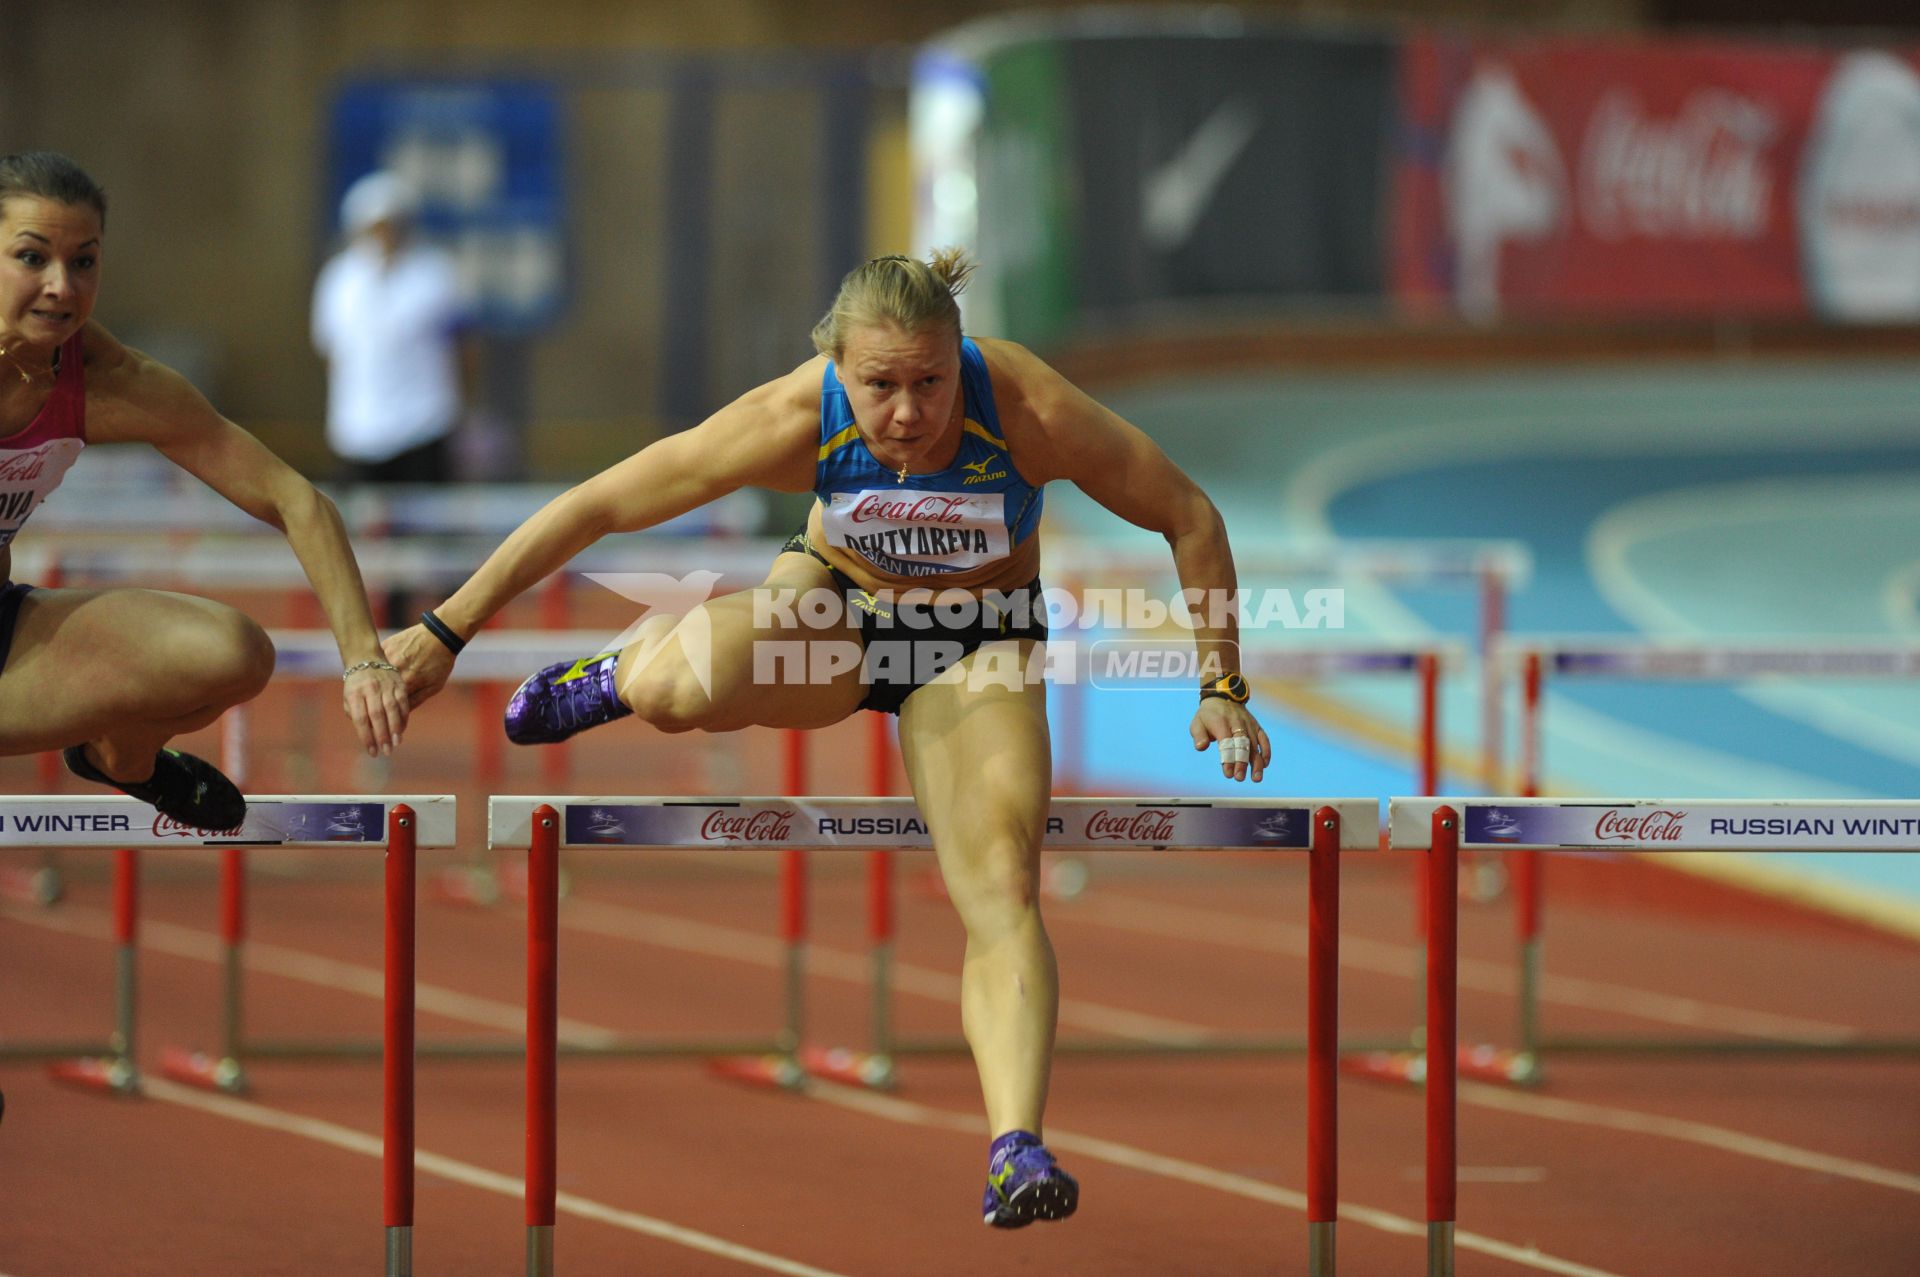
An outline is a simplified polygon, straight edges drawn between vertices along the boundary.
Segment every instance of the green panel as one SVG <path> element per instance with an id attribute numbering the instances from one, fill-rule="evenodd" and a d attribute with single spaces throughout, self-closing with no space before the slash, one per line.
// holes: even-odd
<path id="1" fill-rule="evenodd" d="M 1058 339 L 1071 328 L 1078 314 L 1076 215 L 1073 159 L 1068 133 L 1064 47 L 1054 40 L 1016 43 L 991 52 L 985 59 L 985 109 L 979 144 L 979 257 L 990 297 L 986 333 L 1040 346 Z"/>

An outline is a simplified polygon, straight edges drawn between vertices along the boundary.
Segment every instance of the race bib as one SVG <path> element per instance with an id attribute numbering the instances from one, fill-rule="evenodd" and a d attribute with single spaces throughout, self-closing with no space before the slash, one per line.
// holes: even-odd
<path id="1" fill-rule="evenodd" d="M 9 545 L 42 500 L 56 488 L 84 447 L 83 441 L 75 438 L 57 438 L 30 448 L 9 451 L 0 445 L 0 546 Z"/>
<path id="2" fill-rule="evenodd" d="M 828 544 L 857 554 L 882 572 L 905 577 L 936 575 L 967 570 L 1007 558 L 1010 552 L 1003 493 L 975 494 L 899 489 L 832 494 L 821 515 Z"/>

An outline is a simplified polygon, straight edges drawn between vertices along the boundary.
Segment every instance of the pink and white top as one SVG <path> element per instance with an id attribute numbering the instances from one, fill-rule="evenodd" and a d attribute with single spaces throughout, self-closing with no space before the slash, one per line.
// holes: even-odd
<path id="1" fill-rule="evenodd" d="M 61 346 L 55 384 L 40 412 L 24 429 L 0 439 L 0 548 L 9 545 L 40 503 L 57 488 L 85 445 L 85 387 L 81 335 L 77 334 Z"/>

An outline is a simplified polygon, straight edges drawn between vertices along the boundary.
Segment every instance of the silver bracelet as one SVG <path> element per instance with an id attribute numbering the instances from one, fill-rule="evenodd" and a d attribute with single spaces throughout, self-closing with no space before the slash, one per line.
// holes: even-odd
<path id="1" fill-rule="evenodd" d="M 398 667 L 389 662 L 379 659 L 372 659 L 359 662 L 346 668 L 342 675 L 343 681 L 356 673 L 370 669 L 399 673 Z"/>

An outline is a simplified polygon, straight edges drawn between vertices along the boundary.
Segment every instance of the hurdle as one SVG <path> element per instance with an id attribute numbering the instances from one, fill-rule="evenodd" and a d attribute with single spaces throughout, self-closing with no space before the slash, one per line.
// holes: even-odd
<path id="1" fill-rule="evenodd" d="M 1724 851 L 1777 852 L 1782 850 L 1920 852 L 1920 800 L 1790 801 L 1583 798 L 1393 798 L 1390 804 L 1389 845 L 1395 849 L 1427 850 L 1431 859 L 1426 1066 L 1428 1277 L 1453 1277 L 1456 1186 L 1457 884 L 1454 871 L 1461 849 L 1674 852 Z"/>
<path id="2" fill-rule="evenodd" d="M 1412 677 L 1414 688 L 1413 729 L 1420 744 L 1414 774 L 1422 793 L 1439 791 L 1439 714 L 1437 689 L 1442 670 L 1459 668 L 1465 661 L 1465 647 L 1454 643 L 1413 644 L 1365 640 L 1304 645 L 1286 649 L 1250 649 L 1243 654 L 1243 672 L 1248 678 L 1314 680 L 1348 676 Z M 881 855 L 869 867 L 869 943 L 875 983 L 867 1058 L 856 1058 L 850 1070 L 818 1050 L 802 1060 L 812 1071 L 885 1089 L 894 1080 L 893 1062 L 900 1057 L 966 1054 L 965 1042 L 957 1037 L 900 1038 L 892 1035 L 888 981 L 892 936 L 887 857 Z M 1056 1054 L 1119 1056 L 1123 1055 L 1294 1054 L 1307 1049 L 1303 1038 L 1265 1034 L 1211 1034 L 1204 1037 L 1130 1041 L 1065 1038 L 1055 1042 Z M 1406 1048 L 1408 1040 L 1379 1039 L 1347 1041 L 1342 1050 L 1375 1059 Z M 1415 883 L 1415 922 L 1424 927 L 1423 879 Z M 873 783 L 876 792 L 884 791 L 886 777 L 876 770 Z M 1084 650 L 1077 657 L 1081 674 L 1090 667 Z"/>
<path id="3" fill-rule="evenodd" d="M 137 853 L 141 850 L 199 846 L 226 849 L 272 847 L 385 848 L 385 998 L 383 1050 L 383 1208 L 387 1277 L 412 1277 L 414 1121 L 415 854 L 418 848 L 454 845 L 455 800 L 452 796 L 269 795 L 249 797 L 247 820 L 238 830 L 220 833 L 183 826 L 131 797 L 32 796 L 0 798 L 0 846 L 108 849 L 115 851 L 116 1028 L 107 1057 L 54 1066 L 57 1078 L 128 1095 L 139 1093 L 136 1043 Z"/>
<path id="4" fill-rule="evenodd" d="M 529 857 L 528 944 L 526 1267 L 527 1277 L 552 1277 L 556 1204 L 556 1126 L 558 858 L 562 848 L 686 849 L 926 849 L 933 844 L 912 800 L 903 798 L 633 797 L 493 796 L 489 802 L 489 847 L 524 850 Z M 1308 1084 L 1309 1271 L 1315 1277 L 1333 1277 L 1334 1229 L 1337 1194 L 1336 1114 L 1339 857 L 1344 852 L 1378 850 L 1379 816 L 1376 799 L 1203 800 L 1125 798 L 1054 798 L 1047 818 L 1044 847 L 1084 850 L 1302 850 L 1309 854 L 1310 936 Z"/>
<path id="5" fill-rule="evenodd" d="M 226 975 L 220 1004 L 217 1051 L 170 1047 L 161 1054 L 161 1072 L 182 1084 L 239 1094 L 248 1089 L 245 1062 L 250 1058 L 368 1059 L 380 1055 L 380 1041 L 366 1038 L 263 1038 L 246 1036 L 242 953 L 245 942 L 245 863 L 243 850 L 233 848 L 223 855 L 220 871 L 220 938 Z M 783 1022 L 765 1036 L 662 1038 L 608 1033 L 560 1044 L 564 1055 L 741 1057 L 750 1073 L 765 1059 L 795 1060 L 804 1034 L 805 871 L 799 851 L 784 855 L 780 870 L 780 938 L 786 950 Z M 487 630 L 474 637 L 453 672 L 453 681 L 484 686 L 520 680 L 527 670 L 598 649 L 608 636 L 601 630 Z M 280 656 L 276 678 L 334 684 L 338 677 L 337 645 L 325 630 L 275 630 L 270 635 Z M 416 1054 L 429 1058 L 477 1059 L 519 1056 L 521 1044 L 503 1039 L 438 1037 L 417 1042 Z M 477 773 L 484 784 L 502 775 L 499 712 L 482 706 L 475 737 L 482 745 Z M 781 755 L 782 785 L 791 794 L 803 788 L 806 760 L 805 732 L 784 733 Z M 232 774 L 244 772 L 245 707 L 236 707 L 223 721 L 227 734 L 223 759 Z M 565 749 L 550 747 L 542 751 L 543 778 L 552 783 L 565 778 Z M 463 903 L 492 903 L 491 897 L 464 890 L 455 897 Z M 792 1086 L 800 1076 L 784 1066 L 776 1080 Z M 815 1072 L 829 1071 L 824 1056 L 810 1061 Z M 460 881 L 471 886 L 475 874 L 470 866 Z"/>
<path id="6" fill-rule="evenodd" d="M 1920 646 L 1910 641 L 1857 640 L 1828 636 L 1772 637 L 1756 640 L 1651 641 L 1604 636 L 1532 636 L 1505 644 L 1503 660 L 1521 679 L 1520 795 L 1537 798 L 1543 785 L 1545 698 L 1549 678 L 1732 682 L 1752 678 L 1867 679 L 1910 682 L 1920 678 Z M 1538 849 L 1512 849 L 1516 935 L 1520 956 L 1517 1049 L 1536 1081 L 1545 1052 L 1579 1053 L 1866 1054 L 1920 1054 L 1920 1038 L 1852 1036 L 1841 1038 L 1632 1037 L 1546 1034 L 1542 1026 L 1544 866 Z"/>
<path id="7" fill-rule="evenodd" d="M 1428 540 L 1361 539 L 1345 540 L 1320 538 L 1297 541 L 1257 541 L 1236 552 L 1236 565 L 1243 582 L 1275 576 L 1329 580 L 1357 580 L 1366 584 L 1476 591 L 1478 599 L 1474 647 L 1480 669 L 1481 768 L 1490 781 L 1500 773 L 1504 759 L 1505 683 L 1498 657 L 1506 628 L 1509 599 L 1531 578 L 1532 556 L 1526 544 L 1516 541 L 1436 538 Z M 1077 597 L 1085 593 L 1087 579 L 1101 573 L 1126 573 L 1139 580 L 1167 574 L 1173 567 L 1163 548 L 1152 552 L 1118 550 L 1100 543 L 1069 543 L 1060 560 L 1074 565 L 1064 584 Z M 1056 784 L 1073 792 L 1083 780 L 1085 709 L 1074 697 L 1064 699 L 1060 715 L 1061 763 Z"/>

